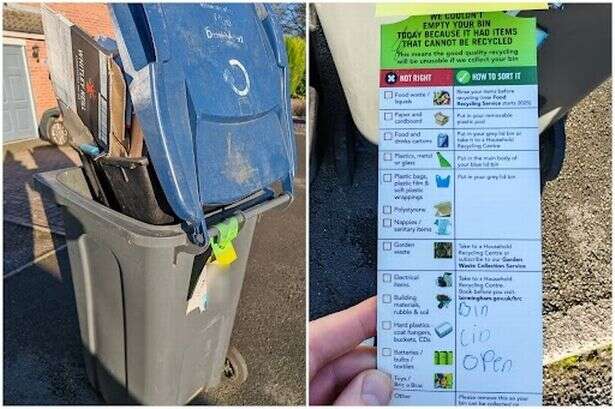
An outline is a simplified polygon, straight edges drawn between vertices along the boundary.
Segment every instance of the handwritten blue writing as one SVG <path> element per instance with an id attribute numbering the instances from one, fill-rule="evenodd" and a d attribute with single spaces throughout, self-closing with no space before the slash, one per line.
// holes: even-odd
<path id="1" fill-rule="evenodd" d="M 512 360 L 503 358 L 497 355 L 492 349 L 483 352 L 478 356 L 471 354 L 466 354 L 463 359 L 463 368 L 470 371 L 474 370 L 478 368 L 478 370 L 482 369 L 482 372 L 486 372 L 490 371 L 496 373 L 510 372 L 512 368 L 513 364 Z"/>
<path id="2" fill-rule="evenodd" d="M 491 331 L 488 329 L 480 329 L 475 323 L 472 329 L 468 330 L 462 329 L 460 333 L 460 342 L 461 346 L 469 346 L 478 343 L 483 343 L 488 341 L 491 337 Z"/>
<path id="3" fill-rule="evenodd" d="M 488 306 L 485 304 L 481 306 L 475 305 L 469 305 L 462 301 L 459 305 L 458 314 L 463 317 L 467 317 L 471 315 L 475 317 L 487 317 L 489 312 Z"/>

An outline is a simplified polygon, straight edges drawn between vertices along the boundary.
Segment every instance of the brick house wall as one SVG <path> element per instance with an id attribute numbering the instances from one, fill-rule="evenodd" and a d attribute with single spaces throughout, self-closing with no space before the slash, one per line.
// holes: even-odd
<path id="1" fill-rule="evenodd" d="M 26 39 L 25 49 L 27 69 L 29 73 L 36 116 L 40 120 L 42 113 L 48 109 L 57 105 L 54 93 L 49 78 L 49 74 L 46 62 L 47 53 L 44 40 L 40 40 Z M 32 57 L 34 47 L 38 47 L 39 51 L 39 58 L 37 59 Z"/>
<path id="2" fill-rule="evenodd" d="M 77 25 L 92 36 L 103 35 L 110 37 L 114 37 L 114 30 L 110 14 L 107 5 L 103 3 L 48 3 L 47 6 L 60 13 L 73 23 Z"/>
<path id="3" fill-rule="evenodd" d="M 44 40 L 35 38 L 25 38 L 26 65 L 29 72 L 33 95 L 35 111 L 38 121 L 47 109 L 57 106 L 57 104 L 50 80 L 47 64 L 47 52 Z M 102 3 L 47 3 L 47 6 L 62 14 L 73 23 L 77 25 L 92 36 L 103 35 L 114 38 L 114 31 L 110 14 L 107 5 Z M 38 58 L 33 57 L 33 47 L 38 47 Z M 23 6 L 36 7 L 36 4 L 30 3 Z"/>

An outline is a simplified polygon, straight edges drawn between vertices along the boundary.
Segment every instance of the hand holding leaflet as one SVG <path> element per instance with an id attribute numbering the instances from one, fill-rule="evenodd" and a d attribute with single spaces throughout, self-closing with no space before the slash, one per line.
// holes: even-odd
<path id="1" fill-rule="evenodd" d="M 372 297 L 346 310 L 310 322 L 309 335 L 310 405 L 387 405 L 391 397 L 392 387 L 390 376 L 376 369 L 376 352 L 374 347 L 360 346 L 361 342 L 376 335 L 376 297 Z"/>

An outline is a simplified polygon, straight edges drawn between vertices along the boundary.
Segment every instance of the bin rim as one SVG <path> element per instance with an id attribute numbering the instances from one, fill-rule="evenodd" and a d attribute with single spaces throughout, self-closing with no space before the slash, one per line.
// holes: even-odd
<path id="1" fill-rule="evenodd" d="M 154 225 L 143 222 L 125 215 L 81 194 L 67 185 L 61 180 L 61 176 L 74 172 L 82 173 L 82 167 L 76 166 L 51 171 L 41 172 L 34 175 L 34 188 L 42 194 L 52 197 L 56 204 L 69 208 L 76 207 L 102 222 L 107 228 L 119 231 L 124 238 L 131 243 L 148 247 L 174 247 L 191 244 L 180 223 L 168 225 Z M 205 251 L 206 247 L 200 250 Z"/>
<path id="2" fill-rule="evenodd" d="M 146 223 L 125 215 L 81 194 L 65 184 L 60 178 L 61 175 L 78 172 L 85 179 L 81 165 L 52 171 L 40 172 L 34 175 L 34 188 L 42 194 L 51 196 L 58 205 L 66 207 L 78 207 L 99 221 L 107 229 L 112 228 L 120 231 L 126 240 L 131 243 L 148 247 L 175 247 L 184 246 L 186 251 L 192 253 L 200 253 L 206 251 L 209 246 L 209 242 L 204 246 L 199 246 L 191 242 L 187 232 L 180 223 L 168 225 L 154 225 Z M 284 205 L 288 206 L 293 201 L 293 196 L 288 193 L 282 193 L 281 195 L 247 209 L 237 211 L 234 215 L 239 217 L 243 222 L 247 219 L 255 218 L 270 210 Z M 209 238 L 217 236 L 218 231 L 215 225 L 208 229 Z"/>

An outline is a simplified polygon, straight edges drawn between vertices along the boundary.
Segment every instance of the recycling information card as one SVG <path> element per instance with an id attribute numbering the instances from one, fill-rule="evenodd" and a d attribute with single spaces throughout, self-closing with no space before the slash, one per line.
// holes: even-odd
<path id="1" fill-rule="evenodd" d="M 378 368 L 392 375 L 394 386 L 393 404 L 464 405 L 540 405 L 542 401 L 542 294 L 539 151 L 535 19 L 513 17 L 501 12 L 413 16 L 403 21 L 381 27 L 378 242 Z"/>

